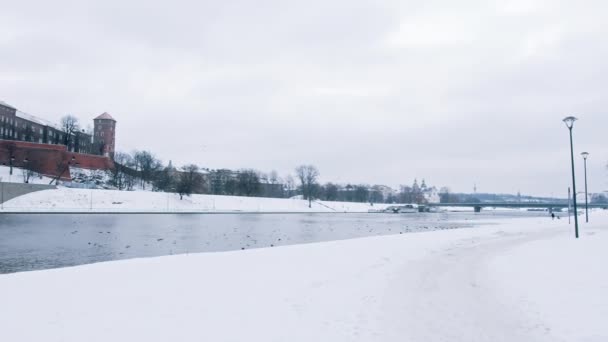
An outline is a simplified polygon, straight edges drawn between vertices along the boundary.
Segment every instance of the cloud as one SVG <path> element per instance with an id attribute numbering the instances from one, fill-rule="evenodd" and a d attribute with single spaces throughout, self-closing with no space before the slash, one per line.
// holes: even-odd
<path id="1" fill-rule="evenodd" d="M 601 142 L 607 122 L 604 78 L 608 77 L 606 29 L 603 23 L 608 4 L 601 1 L 408 1 L 198 1 L 19 1 L 4 5 L 0 17 L 0 99 L 28 112 L 56 121 L 66 113 L 76 114 L 85 122 L 105 110 L 118 119 L 118 149 L 147 149 L 176 164 L 197 163 L 204 167 L 250 167 L 287 173 L 300 163 L 317 163 L 324 180 L 408 185 L 416 177 L 460 191 L 470 191 L 473 183 L 488 191 L 551 194 L 568 185 L 568 146 L 560 118 L 574 112 L 582 118 L 577 127 L 577 146 L 591 150 L 594 159 L 589 172 L 593 191 L 604 190 L 606 150 Z"/>

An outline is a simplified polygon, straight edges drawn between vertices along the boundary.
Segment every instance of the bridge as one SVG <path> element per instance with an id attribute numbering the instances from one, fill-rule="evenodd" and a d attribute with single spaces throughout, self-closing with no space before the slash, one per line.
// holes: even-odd
<path id="1" fill-rule="evenodd" d="M 561 202 L 559 203 L 544 203 L 522 202 L 482 202 L 480 203 L 430 203 L 422 205 L 425 207 L 473 207 L 475 212 L 481 212 L 482 208 L 486 207 L 497 208 L 524 208 L 547 209 L 561 209 L 569 207 L 568 203 Z M 589 204 L 588 207 L 593 208 L 608 209 L 608 204 Z M 585 204 L 578 203 L 578 209 L 585 208 Z"/>

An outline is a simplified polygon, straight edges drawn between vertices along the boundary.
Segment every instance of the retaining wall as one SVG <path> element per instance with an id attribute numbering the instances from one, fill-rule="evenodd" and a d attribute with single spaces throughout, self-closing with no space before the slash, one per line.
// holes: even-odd
<path id="1" fill-rule="evenodd" d="M 54 178 L 59 175 L 62 180 L 71 180 L 68 164 L 81 168 L 96 170 L 109 170 L 114 168 L 114 163 L 110 158 L 103 156 L 75 153 L 67 151 L 66 146 L 62 145 L 55 145 L 16 141 L 0 140 L 0 165 L 11 165 L 10 159 L 14 156 L 13 166 L 18 167 L 22 167 L 26 166 L 30 169 L 48 177 Z"/>
<path id="2" fill-rule="evenodd" d="M 19 196 L 34 192 L 39 191 L 50 189 L 56 189 L 56 186 L 52 185 L 36 184 L 14 183 L 10 183 L 0 182 L 0 203 L 3 203 Z"/>

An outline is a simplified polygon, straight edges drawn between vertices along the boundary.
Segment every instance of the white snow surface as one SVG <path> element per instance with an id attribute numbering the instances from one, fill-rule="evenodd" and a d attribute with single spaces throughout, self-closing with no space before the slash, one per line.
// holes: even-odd
<path id="1" fill-rule="evenodd" d="M 14 174 L 10 175 L 10 166 L 0 166 L 0 181 L 8 183 L 24 183 L 23 171 L 21 168 L 13 167 L 13 173 Z M 32 184 L 48 184 L 51 182 L 52 178 L 37 175 L 30 178 L 29 183 Z"/>
<path id="2" fill-rule="evenodd" d="M 181 201 L 178 194 L 171 193 L 144 191 L 124 191 L 91 189 L 59 188 L 40 191 L 24 195 L 8 201 L 4 205 L 4 211 L 37 211 L 60 212 L 96 211 L 107 212 L 156 212 L 160 211 L 175 212 L 362 212 L 367 212 L 371 209 L 385 209 L 389 204 L 376 204 L 372 206 L 368 203 L 336 202 L 313 201 L 311 209 L 308 205 L 308 201 L 299 199 L 285 199 L 231 196 L 207 195 L 198 195 L 184 196 Z"/>
<path id="3" fill-rule="evenodd" d="M 543 218 L 514 219 L 492 222 L 478 228 L 427 232 L 241 251 L 184 255 L 117 261 L 60 269 L 0 275 L 0 336 L 3 341 L 281 341 L 394 341 L 507 342 L 538 341 L 599 342 L 608 341 L 608 274 L 605 269 L 608 258 L 608 214 L 594 211 L 590 224 L 581 224 L 581 238 L 576 240 L 568 221 Z"/>

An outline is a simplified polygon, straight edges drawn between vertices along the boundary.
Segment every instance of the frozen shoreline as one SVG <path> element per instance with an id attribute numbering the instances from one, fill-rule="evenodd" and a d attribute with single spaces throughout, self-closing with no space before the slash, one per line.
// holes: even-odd
<path id="1" fill-rule="evenodd" d="M 143 191 L 91 190 L 87 189 L 60 188 L 35 192 L 15 198 L 4 203 L 0 212 L 81 213 L 228 213 L 366 213 L 370 210 L 387 208 L 390 204 L 378 204 L 342 202 L 313 201 L 310 209 L 307 200 L 211 195 L 197 195 L 185 196 L 180 200 L 179 194 L 171 193 Z"/>
<path id="2" fill-rule="evenodd" d="M 9 341 L 43 340 L 48 341 L 164 341 L 168 340 L 191 341 L 438 341 L 605 341 L 608 336 L 608 298 L 605 294 L 608 282 L 604 269 L 608 254 L 607 214 L 597 211 L 591 216 L 592 224 L 581 226 L 581 239 L 575 240 L 568 222 L 538 218 L 500 220 L 481 229 L 461 229 L 397 235 L 242 251 L 183 255 L 110 262 L 60 269 L 0 275 L 0 332 Z"/>

